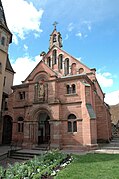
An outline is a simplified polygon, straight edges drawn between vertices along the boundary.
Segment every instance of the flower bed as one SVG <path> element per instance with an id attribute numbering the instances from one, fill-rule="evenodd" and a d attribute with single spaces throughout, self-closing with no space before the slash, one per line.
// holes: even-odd
<path id="1" fill-rule="evenodd" d="M 62 167 L 64 167 L 71 162 L 72 158 L 71 156 L 60 152 L 56 150 L 52 150 L 54 151 L 50 151 L 38 157 L 35 156 L 34 159 L 33 159 L 21 164 L 22 163 L 15 163 L 15 165 L 8 165 L 8 167 L 6 170 L 1 167 L 0 168 L 0 178 L 3 179 L 3 178 L 6 179 L 41 179 L 39 178 L 43 179 L 47 178 L 51 179 Z"/>

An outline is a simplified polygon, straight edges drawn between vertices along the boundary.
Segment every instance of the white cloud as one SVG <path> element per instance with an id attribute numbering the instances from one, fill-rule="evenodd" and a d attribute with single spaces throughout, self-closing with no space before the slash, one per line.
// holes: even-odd
<path id="1" fill-rule="evenodd" d="M 35 40 L 36 39 L 40 37 L 40 34 L 38 33 L 34 33 Z"/>
<path id="2" fill-rule="evenodd" d="M 119 103 L 119 89 L 118 91 L 110 92 L 112 93 L 107 93 L 105 96 L 105 102 L 110 105 L 114 105 Z"/>
<path id="3" fill-rule="evenodd" d="M 99 69 L 96 74 L 97 78 L 99 83 L 102 88 L 108 88 L 113 86 L 113 80 L 114 76 L 111 76 L 113 75 L 109 72 L 105 72 L 101 73 L 101 70 L 103 69 Z M 105 98 L 104 100 L 107 104 L 111 105 L 115 105 L 115 104 L 119 103 L 119 90 L 117 91 L 116 91 L 108 93 L 105 94 Z"/>
<path id="4" fill-rule="evenodd" d="M 76 36 L 80 38 L 84 38 L 88 37 L 88 35 L 83 33 L 79 31 L 76 35 Z"/>
<path id="5" fill-rule="evenodd" d="M 33 6 L 33 3 L 28 3 L 27 1 L 23 0 L 4 0 L 3 3 L 4 8 L 7 22 L 9 28 L 13 34 L 14 35 L 13 38 L 14 43 L 18 44 L 18 37 L 23 40 L 30 31 L 34 32 L 35 35 L 41 33 L 42 31 L 40 27 L 41 21 L 40 23 L 43 14 L 43 10 L 42 9 L 38 10 Z"/>
<path id="6" fill-rule="evenodd" d="M 87 38 L 89 36 L 86 34 L 85 33 L 84 38 Z"/>
<path id="7" fill-rule="evenodd" d="M 86 25 L 88 30 L 91 31 L 92 29 L 91 21 L 84 21 L 83 20 L 82 25 Z"/>
<path id="8" fill-rule="evenodd" d="M 81 38 L 83 34 L 80 32 L 79 32 L 75 35 Z"/>
<path id="9" fill-rule="evenodd" d="M 65 40 L 66 40 L 70 37 L 69 36 L 67 33 L 64 39 Z"/>
<path id="10" fill-rule="evenodd" d="M 22 84 L 21 83 L 21 81 L 25 80 L 25 79 L 31 72 L 39 62 L 41 59 L 40 55 L 39 55 L 35 57 L 34 60 L 28 56 L 24 57 L 21 57 L 17 58 L 15 62 L 11 64 L 13 65 L 12 66 L 15 72 L 16 72 L 14 76 L 14 85 Z"/>
<path id="11" fill-rule="evenodd" d="M 79 61 L 82 61 L 82 58 L 80 57 L 75 58 Z"/>
<path id="12" fill-rule="evenodd" d="M 24 50 L 27 51 L 28 49 L 28 47 L 25 43 L 24 45 Z"/>
<path id="13" fill-rule="evenodd" d="M 74 28 L 73 22 L 72 24 L 71 22 L 68 26 L 68 31 L 71 32 Z"/>
<path id="14" fill-rule="evenodd" d="M 105 72 L 104 71 L 103 76 L 107 77 L 111 77 L 112 76 L 111 73 L 107 72 Z"/>
<path id="15" fill-rule="evenodd" d="M 91 21 L 88 21 L 84 20 L 82 22 L 81 20 L 79 27 L 78 26 L 78 30 L 79 28 L 78 33 L 74 34 L 80 38 L 87 38 L 89 33 L 90 31 L 91 33 L 92 27 Z"/>
<path id="16" fill-rule="evenodd" d="M 17 46 L 18 44 L 18 39 L 16 35 L 14 33 L 13 36 L 12 40 Z"/>
<path id="17" fill-rule="evenodd" d="M 92 28 L 89 24 L 88 26 L 88 30 L 91 31 Z"/>
<path id="18" fill-rule="evenodd" d="M 106 88 L 107 87 L 111 87 L 113 84 L 113 80 L 112 75 L 108 72 L 102 73 L 97 71 L 96 75 L 99 83 L 101 86 L 102 87 Z"/>

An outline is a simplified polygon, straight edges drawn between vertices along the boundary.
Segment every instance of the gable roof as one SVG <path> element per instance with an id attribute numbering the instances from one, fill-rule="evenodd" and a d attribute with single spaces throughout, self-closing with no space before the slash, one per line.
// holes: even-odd
<path id="1" fill-rule="evenodd" d="M 28 76 L 24 81 L 21 82 L 24 83 L 27 81 L 29 81 L 33 80 L 34 77 L 40 72 L 45 72 L 49 74 L 49 72 L 51 76 L 53 76 L 57 77 L 57 73 L 54 71 L 43 62 L 43 60 L 41 60 L 31 72 Z M 39 68 L 39 72 L 36 72 L 35 74 L 35 72 L 37 68 Z"/>
<path id="2" fill-rule="evenodd" d="M 64 53 L 68 55 L 66 56 L 69 56 L 75 60 L 89 70 L 92 70 L 90 68 L 81 62 L 71 55 L 64 50 L 60 48 L 56 45 L 53 45 L 51 49 L 49 49 L 49 50 L 45 56 L 44 58 L 48 56 L 48 55 L 53 49 L 54 48 L 56 47 L 57 48 Z"/>

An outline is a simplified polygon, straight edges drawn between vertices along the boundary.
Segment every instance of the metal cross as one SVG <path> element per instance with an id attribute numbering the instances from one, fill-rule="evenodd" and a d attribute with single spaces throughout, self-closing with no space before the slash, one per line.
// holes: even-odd
<path id="1" fill-rule="evenodd" d="M 56 25 L 59 23 L 55 21 L 53 24 L 55 31 L 56 29 Z"/>

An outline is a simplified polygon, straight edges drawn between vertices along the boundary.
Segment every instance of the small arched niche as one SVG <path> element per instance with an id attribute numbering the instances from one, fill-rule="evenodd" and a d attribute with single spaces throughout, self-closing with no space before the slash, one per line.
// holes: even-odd
<path id="1" fill-rule="evenodd" d="M 84 68 L 79 68 L 79 74 L 82 74 L 84 72 Z"/>

